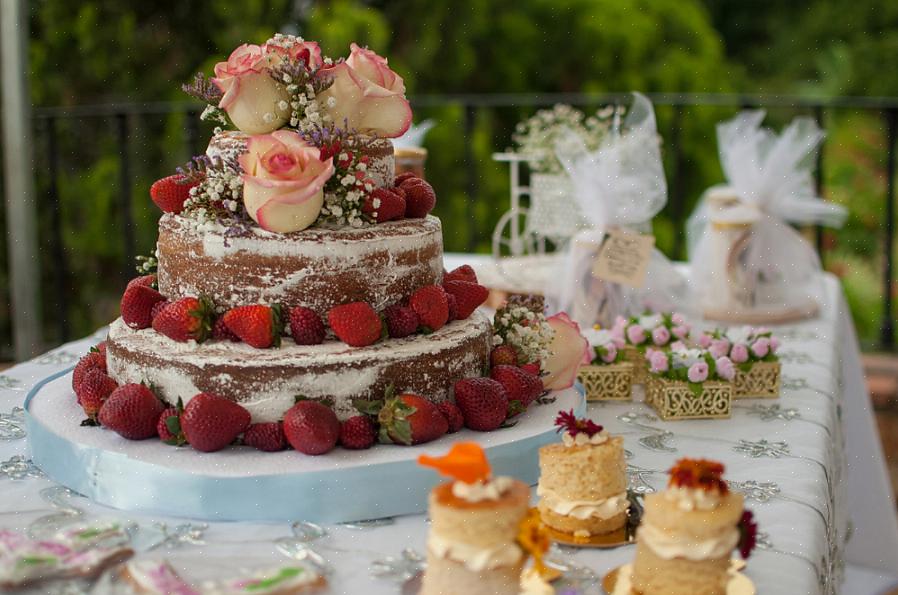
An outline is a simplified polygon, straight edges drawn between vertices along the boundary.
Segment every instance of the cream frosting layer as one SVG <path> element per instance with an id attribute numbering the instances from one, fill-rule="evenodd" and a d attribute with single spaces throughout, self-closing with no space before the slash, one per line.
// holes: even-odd
<path id="1" fill-rule="evenodd" d="M 714 537 L 706 540 L 697 540 L 693 537 L 674 534 L 665 531 L 649 523 L 643 521 L 638 530 L 638 539 L 653 550 L 655 554 L 664 559 L 683 558 L 696 561 L 721 558 L 729 555 L 736 546 L 739 540 L 739 532 L 737 528 L 727 528 Z"/>
<path id="2" fill-rule="evenodd" d="M 427 540 L 428 547 L 433 554 L 441 558 L 453 560 L 464 564 L 466 568 L 474 572 L 514 565 L 520 560 L 523 553 L 520 547 L 514 543 L 510 543 L 490 548 L 484 548 L 457 541 L 446 539 L 432 533 Z"/>
<path id="3" fill-rule="evenodd" d="M 625 492 L 603 499 L 593 501 L 587 500 L 571 500 L 563 497 L 553 490 L 539 485 L 537 489 L 537 495 L 541 497 L 548 508 L 557 514 L 583 520 L 593 517 L 601 519 L 607 519 L 627 510 L 629 506 L 629 501 Z"/>
<path id="4" fill-rule="evenodd" d="M 706 511 L 715 509 L 720 505 L 722 497 L 718 491 L 708 491 L 703 489 L 682 487 L 671 487 L 664 491 L 664 496 L 668 501 L 675 502 L 679 509 L 685 511 L 702 510 Z"/>
<path id="5" fill-rule="evenodd" d="M 606 443 L 609 438 L 609 434 L 604 429 L 602 431 L 592 435 L 591 437 L 584 433 L 577 433 L 575 437 L 566 431 L 562 436 L 562 442 L 567 447 L 593 445 L 600 445 Z"/>
<path id="6" fill-rule="evenodd" d="M 488 500 L 497 501 L 510 489 L 514 482 L 513 478 L 504 476 L 500 476 L 485 482 L 480 481 L 472 484 L 460 481 L 455 481 L 452 486 L 452 492 L 455 497 L 473 503 Z"/>

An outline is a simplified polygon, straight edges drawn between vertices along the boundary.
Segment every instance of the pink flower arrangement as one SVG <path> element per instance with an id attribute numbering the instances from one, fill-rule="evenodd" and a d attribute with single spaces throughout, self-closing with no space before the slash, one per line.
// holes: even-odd
<path id="1" fill-rule="evenodd" d="M 547 322 L 554 332 L 549 348 L 550 354 L 543 363 L 543 370 L 547 373 L 543 378 L 544 388 L 551 390 L 566 389 L 573 385 L 581 365 L 590 363 L 592 359 L 592 350 L 586 338 L 582 335 L 578 324 L 565 313 L 562 312 L 547 318 Z"/>
<path id="2" fill-rule="evenodd" d="M 732 361 L 737 364 L 745 363 L 749 358 L 749 353 L 747 348 L 744 344 L 738 343 L 732 346 L 729 356 Z"/>
<path id="3" fill-rule="evenodd" d="M 649 358 L 649 368 L 652 373 L 659 373 L 668 372 L 670 363 L 667 354 L 662 351 L 657 350 L 653 350 Z"/>
<path id="4" fill-rule="evenodd" d="M 730 348 L 730 342 L 726 339 L 715 339 L 712 340 L 708 349 L 713 358 L 717 359 L 717 358 L 728 355 Z"/>
<path id="5" fill-rule="evenodd" d="M 639 345 L 645 342 L 647 338 L 645 331 L 639 324 L 634 324 L 627 327 L 626 332 L 627 341 L 634 345 Z"/>
<path id="6" fill-rule="evenodd" d="M 250 137 L 246 153 L 240 156 L 239 161 L 243 171 L 244 190 L 243 199 L 248 214 L 264 229 L 280 233 L 304 230 L 316 220 L 323 204 L 323 187 L 334 171 L 332 158 L 321 161 L 319 149 L 305 143 L 297 133 L 286 130 L 279 130 L 270 134 Z"/>
<path id="7" fill-rule="evenodd" d="M 709 367 L 707 363 L 702 361 L 693 364 L 688 368 L 687 377 L 689 382 L 696 383 L 704 382 L 708 377 L 709 371 Z"/>
<path id="8" fill-rule="evenodd" d="M 667 328 L 663 326 L 659 326 L 652 330 L 652 340 L 656 346 L 664 346 L 670 341 L 671 337 L 671 333 Z"/>

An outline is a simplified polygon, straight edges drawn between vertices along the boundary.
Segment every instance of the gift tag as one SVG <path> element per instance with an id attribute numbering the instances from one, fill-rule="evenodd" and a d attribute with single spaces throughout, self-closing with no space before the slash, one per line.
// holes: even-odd
<path id="1" fill-rule="evenodd" d="M 606 232 L 606 237 L 595 258 L 591 274 L 596 278 L 636 288 L 642 287 L 644 283 L 655 240 L 653 235 L 630 232 L 619 229 L 611 229 Z"/>

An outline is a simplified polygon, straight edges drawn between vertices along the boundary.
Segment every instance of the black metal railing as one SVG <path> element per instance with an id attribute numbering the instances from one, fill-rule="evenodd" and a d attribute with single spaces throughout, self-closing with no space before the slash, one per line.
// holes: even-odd
<path id="1" fill-rule="evenodd" d="M 183 102 L 99 105 L 34 109 L 36 137 L 35 144 L 43 154 L 36 176 L 47 177 L 41 187 L 41 202 L 49 207 L 49 253 L 53 261 L 48 268 L 51 286 L 43 291 L 54 295 L 60 313 L 55 322 L 55 339 L 61 342 L 71 338 L 70 309 L 67 287 L 71 257 L 64 248 L 59 181 L 61 166 L 59 128 L 61 122 L 82 121 L 111 123 L 118 151 L 118 171 L 117 196 L 124 267 L 122 277 L 129 277 L 136 247 L 132 194 L 133 159 L 132 126 L 135 121 L 152 116 L 185 115 L 184 147 L 190 155 L 201 152 L 199 118 L 200 104 Z M 682 225 L 687 215 L 686 167 L 682 150 L 687 108 L 787 108 L 813 116 L 822 127 L 828 114 L 837 109 L 859 110 L 882 115 L 887 141 L 887 189 L 884 197 L 886 214 L 881 231 L 884 254 L 882 276 L 882 311 L 878 347 L 888 350 L 894 349 L 893 276 L 896 138 L 898 134 L 898 98 L 857 97 L 813 98 L 790 96 L 648 93 L 654 104 L 672 110 L 667 128 L 659 131 L 665 139 L 665 153 L 669 168 L 669 201 L 667 212 L 675 225 Z M 463 133 L 466 140 L 472 139 L 478 116 L 482 110 L 538 108 L 564 102 L 578 107 L 628 101 L 629 94 L 554 93 L 550 94 L 465 94 L 416 96 L 412 100 L 414 107 L 426 110 L 453 106 L 461 108 Z M 481 176 L 472 142 L 465 142 L 462 158 L 465 170 L 464 188 L 470 197 L 478 196 Z M 817 172 L 817 189 L 822 191 L 825 164 L 820 150 Z M 479 237 L 491 230 L 479 229 L 469 236 L 468 249 L 474 248 Z M 822 233 L 817 229 L 816 243 L 821 255 L 825 247 Z M 675 252 L 683 255 L 682 245 L 677 244 Z M 472 224 L 477 220 L 472 210 L 469 219 Z"/>

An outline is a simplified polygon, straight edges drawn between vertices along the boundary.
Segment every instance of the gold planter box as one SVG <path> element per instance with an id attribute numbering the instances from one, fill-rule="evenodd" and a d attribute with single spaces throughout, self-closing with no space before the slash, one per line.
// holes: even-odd
<path id="1" fill-rule="evenodd" d="M 633 384 L 645 384 L 648 376 L 648 365 L 644 354 L 635 347 L 629 344 L 624 346 L 623 351 L 623 359 L 628 362 L 632 363 L 633 367 Z"/>
<path id="2" fill-rule="evenodd" d="M 778 398 L 780 392 L 781 366 L 779 361 L 773 362 L 755 362 L 748 372 L 743 372 L 737 368 L 736 374 L 733 382 L 734 386 L 733 399 L 752 398 Z"/>
<path id="3" fill-rule="evenodd" d="M 634 365 L 626 360 L 611 364 L 587 365 L 582 366 L 578 373 L 578 378 L 585 388 L 587 401 L 629 401 L 633 398 L 631 394 L 634 371 Z"/>
<path id="4" fill-rule="evenodd" d="M 729 418 L 731 413 L 731 403 L 733 396 L 733 383 L 710 380 L 703 383 L 703 389 L 700 395 L 694 394 L 685 381 L 669 380 L 650 373 L 646 389 L 646 403 L 652 407 L 663 420 L 706 419 Z"/>

